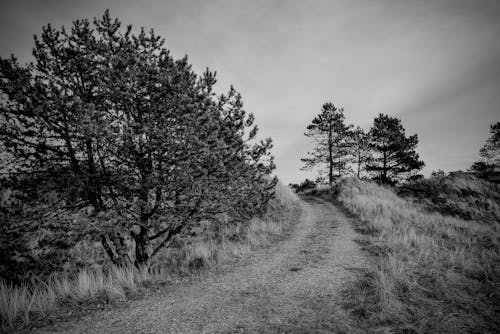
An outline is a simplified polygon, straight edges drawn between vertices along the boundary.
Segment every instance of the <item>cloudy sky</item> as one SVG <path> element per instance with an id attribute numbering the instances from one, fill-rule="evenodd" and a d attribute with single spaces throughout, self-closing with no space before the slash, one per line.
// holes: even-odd
<path id="1" fill-rule="evenodd" d="M 408 134 L 418 133 L 420 141 L 417 151 L 426 163 L 425 173 L 439 169 L 448 171 L 468 168 L 478 156 L 478 151 L 488 135 L 489 125 L 500 120 L 500 0 L 424 0 L 262 1 L 204 1 L 122 1 L 105 0 L 97 1 L 46 1 L 2 0 L 0 9 L 0 56 L 5 57 L 12 53 L 24 61 L 30 61 L 34 34 L 40 34 L 42 26 L 48 23 L 68 26 L 73 19 L 100 16 L 107 8 L 124 23 L 152 28 L 166 39 L 167 46 L 176 58 L 187 54 L 196 71 L 201 72 L 206 66 L 218 72 L 218 88 L 221 93 L 232 84 L 242 93 L 247 111 L 254 113 L 262 135 L 273 137 L 278 175 L 286 182 L 296 182 L 312 175 L 299 171 L 301 159 L 312 146 L 303 135 L 306 125 L 320 110 L 322 104 L 327 101 L 344 108 L 348 122 L 368 129 L 376 115 L 381 112 L 401 118 Z"/>

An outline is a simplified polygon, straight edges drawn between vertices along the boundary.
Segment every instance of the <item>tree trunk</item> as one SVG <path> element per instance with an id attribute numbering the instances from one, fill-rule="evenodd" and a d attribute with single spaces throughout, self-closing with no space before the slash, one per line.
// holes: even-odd
<path id="1" fill-rule="evenodd" d="M 361 152 L 362 151 L 358 150 L 358 162 L 357 175 L 358 179 L 360 177 L 361 161 Z"/>
<path id="2" fill-rule="evenodd" d="M 329 131 L 328 136 L 329 136 L 328 140 L 329 158 L 329 185 L 332 185 L 333 183 L 333 152 L 332 131 L 333 131 L 331 126 L 330 124 Z"/>
<path id="3" fill-rule="evenodd" d="M 383 183 L 387 183 L 387 154 L 384 150 L 383 157 L 383 168 L 382 181 Z"/>
<path id="4" fill-rule="evenodd" d="M 94 153 L 92 139 L 88 137 L 85 142 L 86 147 L 88 172 L 86 178 L 87 178 L 86 182 L 87 194 L 89 201 L 96 211 L 102 210 L 104 206 L 104 202 L 102 196 L 101 186 L 97 180 L 97 171 L 94 159 Z"/>
<path id="5" fill-rule="evenodd" d="M 339 177 L 343 176 L 342 175 L 342 173 L 341 168 L 342 170 L 341 161 L 341 157 L 339 153 L 338 162 L 338 169 Z"/>
<path id="6" fill-rule="evenodd" d="M 125 241 L 125 238 L 117 233 L 113 234 L 101 235 L 101 242 L 105 251 L 113 263 L 114 264 L 120 266 L 127 266 L 131 264 L 131 260 L 128 254 L 128 248 Z"/>
<path id="7" fill-rule="evenodd" d="M 138 269 L 142 266 L 149 266 L 150 259 L 149 248 L 149 238 L 146 227 L 141 226 L 139 233 L 133 235 L 135 242 L 135 259 L 134 264 Z"/>

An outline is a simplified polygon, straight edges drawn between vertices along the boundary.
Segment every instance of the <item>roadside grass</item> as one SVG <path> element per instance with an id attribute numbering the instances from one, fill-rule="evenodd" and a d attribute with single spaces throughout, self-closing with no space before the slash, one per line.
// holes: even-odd
<path id="1" fill-rule="evenodd" d="M 129 296 L 137 291 L 148 283 L 164 277 L 163 273 L 146 269 L 137 269 L 133 267 L 122 267 L 112 266 L 108 270 L 96 269 L 83 269 L 72 275 L 54 275 L 42 281 L 27 283 L 16 286 L 0 280 L 0 311 L 3 328 L 13 327 L 17 321 L 27 325 L 35 318 L 43 317 L 57 310 L 59 307 L 73 303 L 81 303 L 98 299 L 110 303 L 125 300 Z"/>
<path id="2" fill-rule="evenodd" d="M 356 215 L 364 222 L 364 230 L 369 236 L 370 243 L 368 248 L 377 259 L 376 263 L 346 294 L 347 299 L 346 306 L 363 326 L 371 332 L 400 333 L 497 333 L 500 329 L 500 229 L 498 222 L 468 221 L 436 212 L 431 212 L 415 203 L 408 202 L 398 196 L 390 189 L 354 178 L 345 178 L 336 187 L 336 198 L 347 210 Z"/>
<path id="3" fill-rule="evenodd" d="M 275 236 L 279 236 L 296 223 L 302 209 L 300 200 L 295 193 L 281 183 L 276 186 L 275 198 L 270 201 L 267 213 L 261 218 L 252 218 L 249 222 L 225 226 L 223 231 L 217 234 L 210 234 L 179 242 L 176 247 L 165 250 L 149 268 L 138 269 L 134 267 L 100 266 L 94 265 L 84 268 L 73 274 L 55 274 L 43 279 L 26 282 L 20 285 L 15 285 L 0 279 L 0 321 L 3 329 L 26 326 L 36 320 L 57 312 L 69 306 L 96 301 L 111 304 L 126 300 L 148 286 L 173 280 L 176 272 L 194 271 L 203 267 L 209 267 L 233 259 L 238 258 L 256 248 L 269 245 Z M 79 246 L 78 252 L 82 252 L 82 259 L 86 254 L 99 257 L 101 253 L 87 246 Z M 95 259 L 89 259 L 91 263 L 100 262 Z"/>

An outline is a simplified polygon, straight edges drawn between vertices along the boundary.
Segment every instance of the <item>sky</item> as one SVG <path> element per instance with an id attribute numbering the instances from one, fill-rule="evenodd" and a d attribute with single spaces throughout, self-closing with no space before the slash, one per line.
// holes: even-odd
<path id="1" fill-rule="evenodd" d="M 277 167 L 276 173 L 285 183 L 297 182 L 315 175 L 300 170 L 302 158 L 312 149 L 312 144 L 303 134 L 307 125 L 319 112 L 323 103 L 331 101 L 338 107 L 344 107 L 347 122 L 368 130 L 378 114 L 383 113 L 400 118 L 408 135 L 417 133 L 419 137 L 417 151 L 426 164 L 423 174 L 440 169 L 445 171 L 466 170 L 479 156 L 478 152 L 488 136 L 490 124 L 500 121 L 500 0 L 402 0 L 260 1 L 256 0 L 236 1 L 180 0 L 176 1 L 86 0 L 45 1 L 1 0 L 0 23 L 0 57 L 6 57 L 14 53 L 23 63 L 32 60 L 33 34 L 41 34 L 41 27 L 49 23 L 57 27 L 70 25 L 74 19 L 100 17 L 107 8 L 125 24 L 152 29 L 166 39 L 166 46 L 177 59 L 187 54 L 196 72 L 200 73 L 207 67 L 218 72 L 217 90 L 223 94 L 232 83 L 242 95 L 246 111 L 254 114 L 262 137 L 272 137 L 274 144 L 273 152 Z"/>

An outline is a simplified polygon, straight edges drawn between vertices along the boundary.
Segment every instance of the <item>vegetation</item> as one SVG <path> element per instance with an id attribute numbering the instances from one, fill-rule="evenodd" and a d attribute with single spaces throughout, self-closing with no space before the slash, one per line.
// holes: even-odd
<path id="1" fill-rule="evenodd" d="M 296 193 L 300 193 L 307 190 L 316 188 L 316 186 L 317 186 L 315 182 L 306 178 L 302 183 L 298 184 L 290 184 L 290 188 L 294 190 Z"/>
<path id="2" fill-rule="evenodd" d="M 334 180 L 334 169 L 338 173 L 335 177 L 342 177 L 348 169 L 349 155 L 351 145 L 351 125 L 346 125 L 343 109 L 339 109 L 331 103 L 325 103 L 320 114 L 315 117 L 307 127 L 306 136 L 313 139 L 315 143 L 314 151 L 308 153 L 309 157 L 301 159 L 304 164 L 304 169 L 311 169 L 318 166 L 326 168 L 328 176 L 328 183 L 332 184 Z"/>
<path id="3" fill-rule="evenodd" d="M 298 197 L 271 175 L 275 167 L 271 139 L 258 140 L 254 116 L 244 111 L 242 97 L 232 86 L 226 94 L 215 94 L 216 75 L 208 69 L 200 75 L 194 72 L 186 57 L 174 60 L 161 37 L 143 28 L 137 33 L 106 12 L 99 19 L 74 21 L 70 29 L 46 26 L 34 42 L 34 63 L 20 64 L 14 56 L 0 59 L 0 288 L 0 322 L 3 329 L 30 323 L 79 303 L 111 303 L 126 300 L 145 287 L 234 259 L 254 248 L 270 245 L 300 218 L 301 203 Z M 428 179 L 415 174 L 425 166 L 416 151 L 418 134 L 407 136 L 400 119 L 379 113 L 369 131 L 346 123 L 344 110 L 326 102 L 308 126 L 305 135 L 314 142 L 314 149 L 302 160 L 305 169 L 319 169 L 319 179 L 290 186 L 297 192 L 334 198 L 363 221 L 375 263 L 351 291 L 346 305 L 366 329 L 399 332 L 496 332 L 500 326 L 500 187 L 469 174 L 436 172 Z M 471 170 L 480 174 L 496 172 L 500 165 L 500 123 L 496 123 Z M 353 173 L 358 178 L 343 178 L 334 186 L 335 180 Z M 359 180 L 367 175 L 380 184 Z M 406 180 L 396 188 L 387 187 Z M 328 184 L 322 184 L 327 174 Z"/>
<path id="4" fill-rule="evenodd" d="M 362 171 L 366 169 L 366 164 L 371 160 L 372 156 L 369 143 L 370 137 L 361 127 L 357 126 L 355 130 L 352 132 L 353 142 L 353 157 L 354 157 L 353 161 L 356 166 L 356 174 L 358 178 L 361 176 Z"/>
<path id="5" fill-rule="evenodd" d="M 491 125 L 490 130 L 490 137 L 486 141 L 485 145 L 480 149 L 481 160 L 476 162 L 472 165 L 471 170 L 479 172 L 489 172 L 497 170 L 500 168 L 500 122 Z"/>
<path id="6" fill-rule="evenodd" d="M 363 279 L 355 284 L 346 296 L 349 300 L 346 305 L 357 319 L 372 331 L 430 333 L 469 333 L 473 332 L 496 333 L 500 325 L 498 315 L 500 308 L 499 288 L 500 276 L 500 228 L 497 221 L 480 220 L 466 221 L 462 219 L 428 211 L 417 204 L 406 201 L 398 196 L 389 188 L 352 178 L 345 178 L 336 187 L 337 199 L 351 212 L 357 215 L 365 224 L 364 229 L 369 235 L 369 248 L 377 261 Z M 491 185 L 469 178 L 462 178 L 449 193 L 453 193 L 458 189 L 475 189 L 485 197 L 497 190 Z M 488 217 L 490 208 L 474 209 L 484 211 L 478 217 Z"/>
<path id="7" fill-rule="evenodd" d="M 370 139 L 369 145 L 373 152 L 373 156 L 367 166 L 367 171 L 378 173 L 375 178 L 385 184 L 393 183 L 402 177 L 400 175 L 407 175 L 413 171 L 423 168 L 424 164 L 419 158 L 418 154 L 414 151 L 418 142 L 418 138 L 416 134 L 406 138 L 405 132 L 400 119 L 379 113 L 379 116 L 374 120 L 374 124 L 369 133 Z"/>
<path id="8" fill-rule="evenodd" d="M 328 174 L 328 184 L 333 185 L 334 179 L 353 173 L 353 166 L 359 178 L 365 170 L 374 179 L 385 184 L 394 184 L 402 180 L 416 177 L 415 172 L 423 168 L 424 164 L 415 150 L 418 143 L 417 134 L 407 137 L 400 119 L 382 114 L 375 118 L 373 126 L 367 134 L 359 126 L 353 130 L 353 125 L 346 125 L 343 109 L 337 109 L 331 102 L 323 105 L 321 114 L 317 115 L 307 127 L 306 136 L 311 138 L 315 141 L 314 151 L 308 153 L 309 157 L 301 159 L 304 163 L 303 169 L 307 170 L 319 167 L 319 179 L 323 179 L 324 167 Z"/>
<path id="9" fill-rule="evenodd" d="M 500 221 L 500 185 L 489 182 L 467 173 L 457 172 L 451 173 L 447 177 L 443 171 L 442 173 L 434 173 L 432 177 L 428 179 L 422 179 L 405 184 L 398 188 L 398 192 L 401 196 L 420 204 L 429 210 L 433 211 L 437 211 L 443 214 L 452 215 L 465 220 L 477 220 L 493 224 Z"/>
<path id="10" fill-rule="evenodd" d="M 5 169 L 15 169 L 2 179 L 1 238 L 1 257 L 17 270 L 32 269 L 29 265 L 51 253 L 56 261 L 47 266 L 50 271 L 60 267 L 59 255 L 47 249 L 54 248 L 63 253 L 83 240 L 99 241 L 114 264 L 127 266 L 133 262 L 138 269 L 147 264 L 164 248 L 172 244 L 178 236 L 195 235 L 204 221 L 216 225 L 242 223 L 264 213 L 273 194 L 277 180 L 268 176 L 274 168 L 270 139 L 259 141 L 253 115 L 244 110 L 241 96 L 232 86 L 227 94 L 216 95 L 213 90 L 216 75 L 207 69 L 201 76 L 194 73 L 186 57 L 175 61 L 164 46 L 164 40 L 153 31 L 133 33 L 131 25 L 122 30 L 120 21 L 106 12 L 100 19 L 75 21 L 69 30 L 45 26 L 40 37 L 35 37 L 34 64 L 20 65 L 14 56 L 0 60 L 0 90 L 3 99 L 0 108 L 0 143 L 8 151 L 9 165 Z M 48 245 L 33 258 L 32 249 L 43 249 Z M 38 245 L 28 245 L 30 240 L 37 240 Z"/>
<path id="11" fill-rule="evenodd" d="M 195 269 L 219 264 L 241 256 L 256 247 L 263 247 L 269 245 L 297 222 L 301 213 L 300 199 L 287 187 L 278 182 L 275 191 L 275 198 L 269 201 L 267 214 L 259 218 L 255 217 L 250 222 L 224 226 L 220 229 L 212 225 L 207 225 L 205 233 L 180 240 L 175 246 L 162 250 L 149 267 L 119 266 L 113 265 L 104 267 L 100 266 L 86 267 L 72 274 L 54 274 L 42 280 L 36 280 L 19 285 L 15 285 L 4 280 L 0 280 L 0 318 L 2 327 L 7 328 L 24 325 L 58 313 L 61 309 L 78 308 L 77 304 L 106 304 L 119 302 L 138 294 L 145 287 L 159 283 L 175 280 L 178 274 L 184 275 Z M 92 256 L 103 256 L 103 252 L 94 252 Z M 87 253 L 81 256 L 91 257 Z M 76 249 L 83 253 L 83 249 Z"/>

